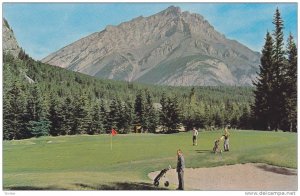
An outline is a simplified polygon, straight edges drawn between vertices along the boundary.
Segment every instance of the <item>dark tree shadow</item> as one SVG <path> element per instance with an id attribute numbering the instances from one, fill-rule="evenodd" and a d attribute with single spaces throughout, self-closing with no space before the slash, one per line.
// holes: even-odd
<path id="1" fill-rule="evenodd" d="M 155 134 L 172 134 L 179 133 L 179 131 L 177 130 L 165 130 L 167 131 L 163 131 L 155 132 Z"/>
<path id="2" fill-rule="evenodd" d="M 73 184 L 80 190 L 84 189 L 87 190 L 169 190 L 169 189 L 162 187 L 156 187 L 152 184 L 151 183 L 139 182 L 115 182 L 117 183 L 106 184 L 92 185 L 80 183 Z M 8 190 L 6 191 L 10 190 L 37 191 L 48 190 L 46 191 L 63 190 L 69 190 L 67 189 L 66 189 L 54 186 L 45 187 L 25 186 L 12 186 L 10 187 L 4 187 L 3 191 Z"/>
<path id="3" fill-rule="evenodd" d="M 275 173 L 279 174 L 288 175 L 297 175 L 297 171 L 295 170 L 284 168 L 268 165 L 261 165 L 257 166 L 257 167 L 266 171 Z"/>
<path id="4" fill-rule="evenodd" d="M 141 182 L 115 182 L 117 183 L 107 184 L 91 185 L 79 183 L 76 183 L 75 185 L 85 189 L 94 190 L 169 190 L 169 189 L 161 187 L 156 187 L 153 185 L 149 183 Z"/>
<path id="5" fill-rule="evenodd" d="M 198 153 L 201 153 L 212 152 L 212 150 L 194 150 Z"/>

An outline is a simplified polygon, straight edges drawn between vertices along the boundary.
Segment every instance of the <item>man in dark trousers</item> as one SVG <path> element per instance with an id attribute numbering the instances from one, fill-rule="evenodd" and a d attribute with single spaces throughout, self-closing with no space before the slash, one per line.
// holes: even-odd
<path id="1" fill-rule="evenodd" d="M 178 186 L 178 190 L 184 190 L 184 172 L 185 164 L 183 154 L 181 150 L 179 148 L 177 151 L 178 162 L 177 160 L 177 170 L 176 170 L 178 174 L 179 185 Z"/>
<path id="2" fill-rule="evenodd" d="M 196 145 L 197 147 L 197 140 L 198 132 L 196 128 L 194 127 L 192 131 L 193 135 L 193 145 Z"/>

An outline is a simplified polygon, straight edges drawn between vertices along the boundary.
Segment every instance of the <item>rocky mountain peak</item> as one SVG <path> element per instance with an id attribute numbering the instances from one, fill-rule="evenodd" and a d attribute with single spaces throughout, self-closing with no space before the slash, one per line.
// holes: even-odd
<path id="1" fill-rule="evenodd" d="M 181 13 L 181 9 L 179 7 L 171 6 L 159 13 L 160 14 L 166 16 L 170 15 L 175 16 L 179 16 Z"/>
<path id="2" fill-rule="evenodd" d="M 235 41 L 229 40 L 220 33 L 215 30 L 213 26 L 200 15 L 187 12 L 182 12 L 179 7 L 172 6 L 162 11 L 149 17 L 139 17 L 115 26 L 108 26 L 102 31 L 94 33 L 71 44 L 43 59 L 43 62 L 102 78 L 131 81 L 136 81 L 146 83 L 172 85 L 182 85 L 186 86 L 193 85 L 251 85 L 258 69 L 259 60 L 260 56 L 245 46 Z"/>

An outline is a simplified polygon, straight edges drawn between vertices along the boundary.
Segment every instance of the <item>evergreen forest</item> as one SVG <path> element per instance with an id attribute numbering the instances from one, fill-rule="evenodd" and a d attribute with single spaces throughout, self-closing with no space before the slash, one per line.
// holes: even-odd
<path id="1" fill-rule="evenodd" d="M 209 130 L 222 127 L 229 124 L 233 127 L 246 129 L 251 128 L 250 117 L 250 106 L 253 101 L 253 87 L 181 87 L 159 86 L 110 80 L 100 79 L 42 63 L 31 58 L 22 50 L 18 59 L 9 54 L 3 54 L 3 113 L 4 139 L 21 139 L 46 135 L 56 136 L 61 135 L 88 134 L 98 134 L 110 132 L 113 127 L 120 133 L 139 132 L 150 132 L 171 133 L 180 130 L 190 130 L 194 127 Z"/>

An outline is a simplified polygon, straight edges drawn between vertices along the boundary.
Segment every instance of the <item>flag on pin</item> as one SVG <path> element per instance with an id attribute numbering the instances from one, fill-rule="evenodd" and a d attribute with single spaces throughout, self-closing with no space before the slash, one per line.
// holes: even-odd
<path id="1" fill-rule="evenodd" d="M 117 135 L 117 131 L 114 129 L 112 129 L 111 134 L 113 136 Z"/>

